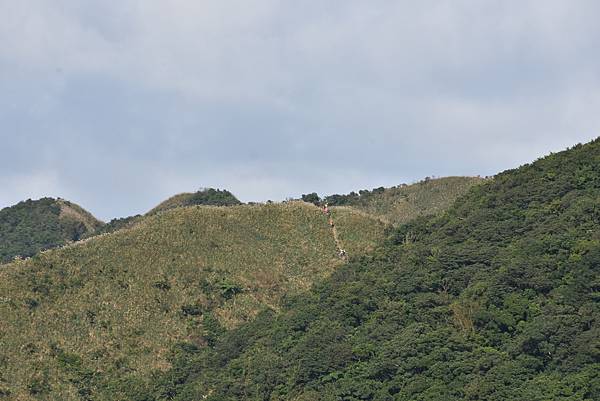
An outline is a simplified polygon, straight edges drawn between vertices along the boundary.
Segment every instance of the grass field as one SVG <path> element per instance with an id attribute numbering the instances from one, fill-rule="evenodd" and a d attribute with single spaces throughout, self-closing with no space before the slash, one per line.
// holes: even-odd
<path id="1" fill-rule="evenodd" d="M 93 238 L 0 267 L 0 391 L 10 392 L 12 399 L 27 399 L 50 393 L 50 399 L 77 400 L 80 377 L 147 377 L 151 371 L 169 368 L 168 350 L 181 341 L 191 341 L 200 345 L 209 341 L 217 332 L 253 318 L 258 311 L 266 306 L 277 310 L 281 297 L 309 289 L 312 283 L 325 277 L 342 264 L 327 219 L 316 206 L 300 202 L 282 204 L 223 207 L 200 206 L 175 209 L 146 218 L 132 228 Z M 377 220 L 351 209 L 339 208 L 334 215 L 342 244 L 351 256 L 368 251 L 383 238 L 384 225 Z"/>
<path id="2" fill-rule="evenodd" d="M 446 177 L 425 180 L 409 185 L 403 185 L 366 193 L 355 197 L 349 197 L 347 206 L 355 208 L 386 222 L 395 225 L 405 223 L 419 216 L 436 214 L 449 208 L 457 198 L 466 193 L 472 186 L 482 183 L 484 179 L 477 177 Z"/>
<path id="3" fill-rule="evenodd" d="M 193 193 L 181 193 L 173 196 L 167 199 L 149 211 L 146 215 L 152 215 L 179 207 L 196 206 L 202 205 L 205 206 L 230 206 L 241 205 L 241 203 L 230 191 L 211 188 L 205 188 Z"/>

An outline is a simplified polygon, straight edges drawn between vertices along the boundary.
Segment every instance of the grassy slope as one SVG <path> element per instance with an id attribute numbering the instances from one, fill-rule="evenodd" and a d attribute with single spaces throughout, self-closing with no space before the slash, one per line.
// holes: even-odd
<path id="1" fill-rule="evenodd" d="M 356 198 L 348 206 L 356 208 L 395 225 L 405 223 L 419 216 L 435 214 L 443 211 L 449 208 L 457 198 L 464 195 L 472 186 L 483 183 L 484 179 L 476 177 L 445 177 L 443 178 L 429 179 L 410 185 L 387 188 L 382 193 L 372 192 Z"/>
<path id="2" fill-rule="evenodd" d="M 386 224 L 370 215 L 352 208 L 340 206 L 331 208 L 331 216 L 334 221 L 336 229 L 338 234 L 339 246 L 343 249 L 347 251 L 349 256 L 353 256 L 368 253 L 374 250 L 378 246 L 380 241 L 376 241 L 364 242 L 364 238 L 373 238 L 382 239 Z M 374 224 L 366 224 L 364 223 L 372 221 L 378 221 Z M 354 244 L 360 244 L 359 248 Z"/>
<path id="3" fill-rule="evenodd" d="M 342 263 L 336 256 L 336 248 L 331 231 L 319 209 L 303 202 L 276 205 L 180 208 L 146 218 L 131 229 L 96 237 L 56 250 L 45 252 L 31 259 L 5 265 L 0 272 L 0 394 L 5 389 L 18 399 L 47 394 L 50 399 L 76 399 L 82 385 L 80 381 L 70 381 L 74 371 L 93 377 L 104 375 L 144 377 L 151 370 L 168 368 L 167 353 L 176 342 L 185 341 L 200 344 L 208 343 L 219 326 L 231 327 L 250 319 L 264 306 L 277 308 L 281 296 L 307 290 L 313 282 L 328 275 Z M 341 235 L 344 246 L 351 256 L 372 248 L 383 236 L 383 225 L 378 221 L 350 210 L 340 210 L 335 213 L 340 232 L 345 233 L 347 223 L 361 228 L 360 234 Z"/>
<path id="4" fill-rule="evenodd" d="M 72 221 L 79 222 L 84 225 L 87 232 L 92 232 L 96 230 L 104 224 L 97 219 L 90 213 L 78 205 L 63 199 L 59 199 L 55 202 L 60 206 L 60 213 L 59 218 L 63 221 Z"/>
<path id="5" fill-rule="evenodd" d="M 206 206 L 230 206 L 241 205 L 241 203 L 231 192 L 224 190 L 216 190 L 212 188 L 208 188 L 192 193 L 183 193 L 172 196 L 153 208 L 144 215 L 139 215 L 113 219 L 104 225 L 93 234 L 85 236 L 88 238 L 95 235 L 111 233 L 123 229 L 128 229 L 143 221 L 146 217 L 177 208 L 203 205 Z"/>
<path id="6" fill-rule="evenodd" d="M 208 188 L 192 193 L 183 193 L 175 195 L 162 202 L 147 213 L 147 215 L 151 215 L 180 207 L 204 205 L 211 206 L 231 206 L 240 205 L 241 203 L 232 193 L 226 190 Z"/>
<path id="7" fill-rule="evenodd" d="M 51 248 L 62 245 L 70 241 L 76 240 L 85 235 L 95 232 L 103 224 L 78 205 L 61 199 L 44 198 L 36 201 L 28 200 L 7 208 L 0 210 L 0 263 L 8 261 L 17 256 L 28 257 L 33 255 L 41 250 Z"/>

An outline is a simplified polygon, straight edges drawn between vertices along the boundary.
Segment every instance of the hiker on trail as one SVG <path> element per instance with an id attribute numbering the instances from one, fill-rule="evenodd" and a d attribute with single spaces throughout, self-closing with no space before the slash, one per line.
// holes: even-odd
<path id="1" fill-rule="evenodd" d="M 326 202 L 323 208 L 323 213 L 327 215 L 329 215 L 329 210 L 328 205 Z"/>

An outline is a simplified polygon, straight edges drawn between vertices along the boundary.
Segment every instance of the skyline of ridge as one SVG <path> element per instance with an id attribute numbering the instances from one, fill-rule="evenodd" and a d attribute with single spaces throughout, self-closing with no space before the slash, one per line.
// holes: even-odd
<path id="1" fill-rule="evenodd" d="M 514 166 L 508 166 L 500 170 L 487 174 L 453 175 L 430 175 L 405 181 L 381 185 L 366 185 L 361 188 L 351 188 L 344 191 L 320 191 L 309 190 L 292 194 L 285 195 L 276 199 L 267 198 L 261 199 L 246 199 L 236 194 L 234 189 L 221 187 L 217 186 L 213 187 L 201 186 L 187 190 L 185 189 L 179 192 L 168 195 L 164 198 L 158 199 L 156 203 L 147 210 L 141 210 L 137 209 L 132 213 L 124 215 L 103 217 L 97 215 L 76 200 L 70 199 L 63 196 L 50 194 L 42 194 L 38 196 L 29 197 L 18 200 L 12 204 L 0 205 L 0 209 L 7 208 L 27 200 L 36 200 L 44 198 L 48 198 L 61 199 L 72 202 L 83 207 L 102 221 L 107 222 L 113 219 L 148 213 L 151 209 L 155 207 L 160 203 L 177 195 L 185 193 L 193 193 L 200 190 L 211 188 L 229 190 L 243 203 L 256 202 L 263 203 L 268 201 L 281 202 L 290 199 L 299 199 L 302 194 L 316 192 L 321 196 L 327 196 L 335 194 L 348 194 L 352 192 L 357 192 L 364 189 L 369 190 L 380 187 L 390 188 L 404 184 L 411 185 L 422 181 L 429 178 L 437 179 L 456 176 L 471 177 L 492 177 L 503 171 L 514 169 L 554 153 L 560 152 L 582 143 L 588 143 L 600 137 L 593 137 L 586 141 L 581 141 L 560 149 L 551 150 L 542 155 L 532 157 L 528 160 Z"/>

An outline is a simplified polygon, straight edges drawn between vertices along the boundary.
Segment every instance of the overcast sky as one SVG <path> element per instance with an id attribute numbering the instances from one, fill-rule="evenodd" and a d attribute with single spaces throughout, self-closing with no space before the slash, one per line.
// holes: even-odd
<path id="1" fill-rule="evenodd" d="M 77 202 L 103 220 L 144 212 L 172 194 L 210 186 L 229 189 L 244 201 L 280 200 L 313 191 L 326 194 L 411 182 L 429 176 L 493 174 L 600 135 L 600 2 L 594 0 L 488 1 L 285 0 L 118 0 L 0 0 L 0 208 L 31 197 L 58 196 Z"/>

